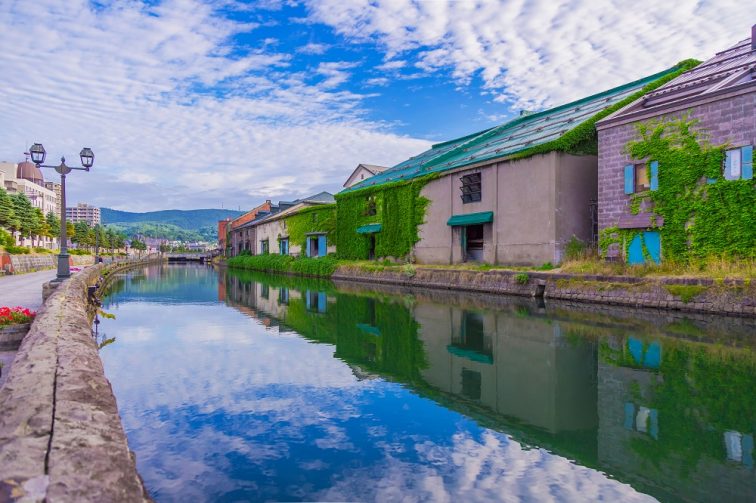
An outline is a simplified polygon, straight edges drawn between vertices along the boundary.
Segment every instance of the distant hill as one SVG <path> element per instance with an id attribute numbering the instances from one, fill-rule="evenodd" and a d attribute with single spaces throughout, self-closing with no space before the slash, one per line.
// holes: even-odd
<path id="1" fill-rule="evenodd" d="M 108 208 L 101 208 L 101 219 L 103 224 L 111 226 L 131 236 L 141 234 L 150 237 L 187 241 L 202 239 L 213 241 L 217 238 L 217 222 L 226 218 L 235 218 L 245 212 L 240 211 L 220 209 L 174 210 L 167 210 L 139 213 L 115 210 Z"/>

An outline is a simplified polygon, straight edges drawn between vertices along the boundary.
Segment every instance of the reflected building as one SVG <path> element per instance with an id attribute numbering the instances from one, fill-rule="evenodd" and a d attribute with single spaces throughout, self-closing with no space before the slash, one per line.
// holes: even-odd
<path id="1" fill-rule="evenodd" d="M 539 309 L 525 301 L 493 306 L 472 297 L 458 296 L 454 303 L 435 300 L 432 295 L 393 296 L 357 289 L 350 291 L 338 290 L 329 282 L 231 272 L 225 278 L 227 303 L 265 323 L 278 325 L 280 331 L 292 331 L 313 342 L 334 345 L 336 357 L 345 361 L 359 379 L 382 378 L 398 382 L 419 394 L 470 417 L 485 427 L 506 433 L 523 445 L 542 448 L 608 474 L 664 501 L 754 501 L 753 431 L 756 414 L 756 364 L 750 351 L 662 335 L 658 326 L 636 318 L 615 318 L 562 309 Z M 694 325 L 677 322 L 676 329 L 694 333 Z"/>

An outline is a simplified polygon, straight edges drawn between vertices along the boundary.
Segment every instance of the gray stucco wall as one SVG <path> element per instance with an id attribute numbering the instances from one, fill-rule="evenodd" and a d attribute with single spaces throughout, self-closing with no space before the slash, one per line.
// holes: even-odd
<path id="1" fill-rule="evenodd" d="M 454 215 L 493 211 L 494 215 L 493 223 L 484 225 L 484 247 L 483 262 L 490 263 L 538 265 L 548 262 L 560 262 L 564 245 L 574 235 L 587 241 L 590 237 L 589 201 L 596 198 L 596 156 L 575 156 L 553 152 L 520 160 L 509 161 L 454 173 L 430 182 L 423 188 L 421 195 L 431 200 L 424 223 L 419 230 L 420 240 L 415 247 L 415 256 L 418 263 L 435 264 L 462 263 L 462 227 L 448 227 L 447 220 Z M 464 204 L 460 197 L 461 176 L 480 171 L 482 182 L 482 196 L 480 202 Z"/>

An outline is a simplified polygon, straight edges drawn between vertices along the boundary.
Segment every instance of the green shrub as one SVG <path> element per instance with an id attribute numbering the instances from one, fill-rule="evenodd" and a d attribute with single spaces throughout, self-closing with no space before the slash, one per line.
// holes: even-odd
<path id="1" fill-rule="evenodd" d="M 30 252 L 30 248 L 12 245 L 10 246 L 6 246 L 5 248 L 8 253 L 17 255 L 24 254 L 29 254 Z"/>
<path id="2" fill-rule="evenodd" d="M 338 265 L 338 261 L 331 257 L 309 258 L 304 257 L 296 258 L 289 255 L 265 254 L 263 255 L 240 255 L 229 259 L 227 263 L 229 267 L 234 268 L 285 273 L 293 273 L 310 276 L 317 276 L 328 277 L 332 275 Z"/>
<path id="3" fill-rule="evenodd" d="M 0 246 L 7 248 L 7 247 L 15 245 L 15 241 L 10 233 L 1 228 L 0 229 Z"/>
<path id="4" fill-rule="evenodd" d="M 519 273 L 514 276 L 515 281 L 520 284 L 523 285 L 527 284 L 529 280 L 529 275 L 526 273 Z"/>
<path id="5" fill-rule="evenodd" d="M 545 271 L 554 269 L 555 267 L 551 262 L 547 262 L 535 268 L 535 270 L 540 270 Z"/>
<path id="6" fill-rule="evenodd" d="M 69 249 L 68 251 L 69 255 L 91 255 L 91 253 L 89 250 L 81 249 Z"/>
<path id="7" fill-rule="evenodd" d="M 565 259 L 569 261 L 578 260 L 584 258 L 587 248 L 586 244 L 580 239 L 573 235 L 566 245 L 565 250 Z"/>
<path id="8" fill-rule="evenodd" d="M 43 247 L 35 247 L 34 250 L 35 253 L 44 254 L 50 254 L 54 253 L 53 250 L 48 249 Z"/>
<path id="9" fill-rule="evenodd" d="M 405 264 L 402 268 L 402 274 L 408 277 L 409 278 L 413 278 L 416 274 L 416 269 L 414 265 L 407 263 L 409 264 Z"/>

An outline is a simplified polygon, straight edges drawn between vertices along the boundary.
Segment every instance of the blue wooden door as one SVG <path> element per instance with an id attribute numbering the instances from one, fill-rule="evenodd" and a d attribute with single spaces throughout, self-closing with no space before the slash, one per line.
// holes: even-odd
<path id="1" fill-rule="evenodd" d="M 651 259 L 654 263 L 659 264 L 661 261 L 661 241 L 659 232 L 655 231 L 648 231 L 643 233 L 643 237 L 645 244 L 647 250 L 649 254 Z"/>
<path id="2" fill-rule="evenodd" d="M 628 247 L 628 255 L 627 260 L 630 265 L 641 265 L 647 263 L 643 251 L 644 244 L 652 262 L 659 264 L 661 261 L 661 243 L 659 231 L 646 231 L 641 234 L 635 235 Z"/>
<path id="3" fill-rule="evenodd" d="M 326 235 L 319 235 L 318 238 L 318 256 L 322 257 L 327 255 Z"/>

